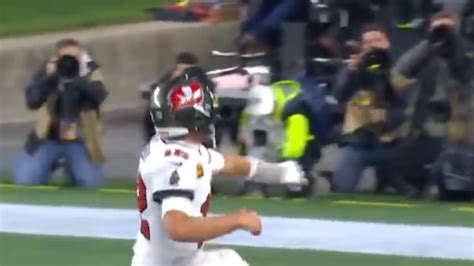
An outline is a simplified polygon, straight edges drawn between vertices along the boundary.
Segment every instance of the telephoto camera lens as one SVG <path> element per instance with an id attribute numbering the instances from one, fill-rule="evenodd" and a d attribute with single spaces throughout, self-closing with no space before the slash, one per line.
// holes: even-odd
<path id="1" fill-rule="evenodd" d="M 433 28 L 432 30 L 429 34 L 429 42 L 431 46 L 437 50 L 441 55 L 450 56 L 453 49 L 453 47 L 455 39 L 455 33 L 453 28 L 449 26 L 443 25 Z"/>
<path id="2" fill-rule="evenodd" d="M 57 64 L 57 71 L 59 76 L 64 78 L 68 78 L 70 79 L 79 76 L 79 72 L 80 66 L 79 62 L 74 56 L 68 55 L 63 55 L 58 59 Z"/>
<path id="3" fill-rule="evenodd" d="M 390 69 L 391 64 L 391 60 L 387 50 L 383 49 L 374 49 L 362 57 L 361 63 L 362 69 L 368 72 L 369 73 L 375 74 L 379 74 L 384 73 Z"/>
<path id="4" fill-rule="evenodd" d="M 387 50 L 383 49 L 374 49 L 363 56 L 360 63 L 359 68 L 359 78 L 361 85 L 368 87 L 380 88 L 380 84 L 384 82 L 387 78 L 391 65 L 391 60 Z"/>

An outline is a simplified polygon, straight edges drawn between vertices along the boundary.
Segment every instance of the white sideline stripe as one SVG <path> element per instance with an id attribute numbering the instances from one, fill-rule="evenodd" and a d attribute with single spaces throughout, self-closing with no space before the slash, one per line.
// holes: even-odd
<path id="1" fill-rule="evenodd" d="M 217 244 L 263 247 L 319 250 L 374 254 L 396 255 L 414 257 L 424 257 L 474 260 L 474 228 L 466 227 L 412 225 L 334 221 L 315 219 L 308 219 L 273 217 L 263 217 L 263 234 L 259 237 L 252 237 L 248 233 L 239 231 L 211 242 Z M 135 239 L 138 227 L 138 216 L 135 210 L 124 209 L 94 208 L 62 206 L 41 206 L 14 204 L 0 204 L 0 232 L 32 234 L 122 239 Z"/>

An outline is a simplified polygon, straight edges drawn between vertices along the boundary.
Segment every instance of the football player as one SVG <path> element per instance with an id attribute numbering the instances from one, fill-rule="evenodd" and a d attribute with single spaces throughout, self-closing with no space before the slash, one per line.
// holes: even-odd
<path id="1" fill-rule="evenodd" d="M 259 216 L 253 211 L 242 209 L 236 213 L 207 217 L 211 190 L 212 175 L 235 176 L 244 176 L 256 182 L 300 185 L 306 182 L 297 164 L 292 162 L 277 163 L 268 163 L 250 158 L 233 155 L 223 155 L 212 149 L 207 148 L 202 144 L 212 142 L 215 99 L 213 93 L 201 79 L 185 74 L 173 80 L 165 87 L 156 89 L 155 93 L 156 97 L 154 119 L 157 126 L 157 134 L 144 149 L 140 160 L 137 181 L 138 210 L 140 214 L 140 227 L 134 247 L 132 266 L 215 266 L 219 265 L 236 266 L 248 265 L 235 251 L 226 249 L 211 251 L 202 251 L 203 242 L 232 232 L 239 229 L 247 230 L 254 235 L 259 235 L 262 229 Z"/>

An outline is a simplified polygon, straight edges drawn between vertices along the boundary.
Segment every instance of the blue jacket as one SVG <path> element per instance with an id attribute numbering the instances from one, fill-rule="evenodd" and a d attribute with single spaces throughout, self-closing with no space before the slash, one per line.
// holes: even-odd
<path id="1" fill-rule="evenodd" d="M 301 77 L 296 80 L 301 83 L 302 91 L 303 92 L 288 102 L 285 107 L 282 115 L 284 119 L 294 114 L 299 113 L 304 115 L 309 119 L 310 125 L 310 133 L 315 136 L 319 143 L 324 144 L 327 140 L 331 127 L 331 123 L 329 109 L 325 101 L 326 94 L 322 88 L 312 80 L 306 77 Z"/>
<path id="2" fill-rule="evenodd" d="M 279 44 L 280 28 L 283 21 L 304 21 L 308 18 L 309 4 L 309 0 L 263 0 L 256 12 L 252 14 L 242 23 L 241 30 L 245 33 L 252 33 L 260 39 L 269 44 L 275 46 Z"/>

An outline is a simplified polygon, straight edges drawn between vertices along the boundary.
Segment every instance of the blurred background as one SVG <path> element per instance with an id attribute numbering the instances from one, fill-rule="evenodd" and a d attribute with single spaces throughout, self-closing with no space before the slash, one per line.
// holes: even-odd
<path id="1" fill-rule="evenodd" d="M 3 0 L 0 4 L 0 81 L 0 201 L 4 202 L 113 207 L 134 206 L 133 194 L 139 155 L 143 146 L 155 134 L 151 115 L 155 101 L 154 88 L 168 82 L 170 77 L 188 67 L 197 66 L 210 78 L 220 99 L 216 127 L 216 148 L 220 151 L 252 156 L 271 161 L 296 160 L 302 167 L 310 185 L 297 190 L 281 187 L 270 187 L 216 177 L 213 189 L 221 205 L 216 211 L 227 210 L 242 202 L 270 215 L 308 216 L 333 219 L 473 226 L 474 160 L 474 0 L 190 0 L 186 1 L 158 0 L 80 0 Z M 104 191 L 127 196 L 101 196 Z M 457 201 L 451 205 L 440 205 L 437 201 Z M 425 265 L 456 265 L 431 262 Z M 259 199 L 279 199 L 266 202 Z"/>

